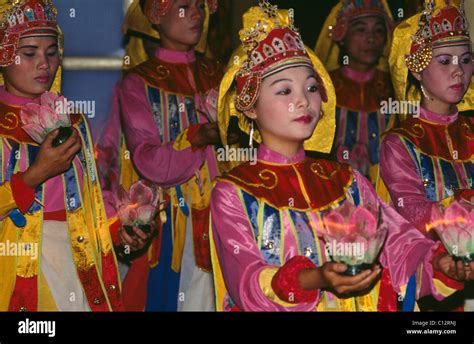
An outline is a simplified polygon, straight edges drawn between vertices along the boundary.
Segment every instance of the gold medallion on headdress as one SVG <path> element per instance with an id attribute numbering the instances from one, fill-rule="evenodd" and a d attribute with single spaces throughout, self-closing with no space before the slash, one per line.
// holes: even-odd
<path id="1" fill-rule="evenodd" d="M 463 2 L 459 9 L 455 6 L 447 6 L 435 11 L 435 1 L 427 1 L 425 4 L 425 9 L 421 15 L 418 23 L 419 28 L 413 37 L 413 42 L 411 46 L 410 53 L 405 57 L 408 68 L 414 72 L 419 73 L 427 67 L 431 61 L 433 55 L 432 50 L 437 47 L 442 46 L 452 46 L 470 42 L 470 37 L 468 23 L 464 13 Z"/>
<path id="2" fill-rule="evenodd" d="M 293 10 L 281 10 L 265 1 L 260 1 L 259 6 L 250 8 L 243 16 L 243 28 L 239 33 L 242 45 L 232 56 L 226 73 L 220 86 L 218 104 L 218 121 L 222 140 L 226 145 L 227 139 L 227 130 L 229 126 L 231 116 L 237 117 L 240 129 L 246 133 L 250 133 L 250 123 L 243 112 L 252 109 L 259 96 L 261 81 L 266 77 L 287 68 L 301 66 L 307 66 L 315 70 L 323 102 L 322 107 L 323 115 L 319 121 L 312 137 L 305 141 L 305 149 L 328 153 L 331 148 L 335 130 L 335 95 L 333 86 L 329 76 L 322 64 L 313 52 L 305 46 L 298 31 L 294 26 L 294 19 Z M 262 141 L 257 131 L 254 138 L 258 142 Z"/>

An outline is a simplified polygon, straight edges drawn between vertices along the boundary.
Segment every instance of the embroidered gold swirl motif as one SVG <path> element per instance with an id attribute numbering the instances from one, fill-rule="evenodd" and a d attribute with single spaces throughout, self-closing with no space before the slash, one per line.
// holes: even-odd
<path id="1" fill-rule="evenodd" d="M 168 68 L 162 65 L 159 65 L 156 69 L 158 79 L 165 79 L 169 77 L 170 72 Z"/>
<path id="2" fill-rule="evenodd" d="M 422 125 L 418 124 L 414 124 L 412 128 L 413 129 L 408 131 L 414 136 L 418 138 L 421 138 L 425 136 L 425 130 Z"/>
<path id="3" fill-rule="evenodd" d="M 314 162 L 316 163 L 312 163 L 310 167 L 311 171 L 323 179 L 330 180 L 340 169 L 340 165 L 336 165 L 336 169 L 333 171 L 329 173 L 320 163 Z"/>
<path id="4" fill-rule="evenodd" d="M 464 133 L 469 140 L 473 140 L 474 138 L 474 133 L 472 132 L 472 128 L 466 123 L 462 123 L 462 125 L 461 126 L 464 131 Z"/>
<path id="5" fill-rule="evenodd" d="M 9 112 L 7 113 L 6 113 L 0 121 L 0 127 L 5 129 L 12 130 L 18 127 L 19 122 L 19 118 L 18 117 L 15 113 Z"/>
<path id="6" fill-rule="evenodd" d="M 243 183 L 246 185 L 254 187 L 262 187 L 266 189 L 271 190 L 275 188 L 278 184 L 278 177 L 275 172 L 272 171 L 267 169 L 265 169 L 261 171 L 260 170 L 259 175 L 260 179 L 262 179 L 263 183 L 250 183 L 235 176 L 231 175 L 230 177 Z M 271 181 L 271 185 L 266 185 L 264 181 Z M 270 179 L 273 178 L 273 182 L 272 179 Z"/>

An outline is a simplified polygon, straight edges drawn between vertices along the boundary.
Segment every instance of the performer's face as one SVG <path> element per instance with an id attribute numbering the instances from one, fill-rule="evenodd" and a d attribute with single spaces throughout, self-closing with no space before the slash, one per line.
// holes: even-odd
<path id="1" fill-rule="evenodd" d="M 246 113 L 248 117 L 255 119 L 264 143 L 268 145 L 283 145 L 292 143 L 302 144 L 302 142 L 311 136 L 319 119 L 322 100 L 315 74 L 314 70 L 308 67 L 301 66 L 286 69 L 275 74 L 267 77 L 262 81 L 260 95 L 253 110 Z"/>
<path id="2" fill-rule="evenodd" d="M 17 56 L 13 64 L 4 68 L 3 73 L 6 90 L 13 94 L 29 98 L 36 98 L 46 91 L 50 90 L 60 63 L 57 38 L 52 36 L 50 37 L 30 37 L 20 39 L 19 47 L 17 52 Z"/>
<path id="3" fill-rule="evenodd" d="M 446 47 L 441 47 L 433 49 L 433 57 L 430 63 L 420 74 L 414 73 L 415 78 L 419 80 L 430 98 L 435 99 L 431 101 L 446 105 L 455 105 L 461 101 L 469 87 L 471 80 L 473 70 L 472 61 L 472 54 L 470 45 L 465 45 Z"/>
<path id="4" fill-rule="evenodd" d="M 164 48 L 181 51 L 186 51 L 190 50 L 199 43 L 202 34 L 205 15 L 205 5 L 203 0 L 177 0 L 174 1 L 170 10 L 165 16 L 160 17 L 158 25 L 158 28 L 160 35 L 161 44 Z"/>
<path id="5" fill-rule="evenodd" d="M 353 20 L 350 24 L 344 41 L 344 45 L 349 59 L 349 65 L 359 64 L 368 67 L 373 67 L 377 64 L 379 59 L 382 55 L 387 38 L 387 31 L 384 19 L 378 16 L 369 16 Z"/>

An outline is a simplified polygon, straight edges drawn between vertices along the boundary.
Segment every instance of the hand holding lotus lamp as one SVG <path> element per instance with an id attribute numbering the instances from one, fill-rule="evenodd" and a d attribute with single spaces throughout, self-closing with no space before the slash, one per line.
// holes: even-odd
<path id="1" fill-rule="evenodd" d="M 72 134 L 71 122 L 69 114 L 66 110 L 67 99 L 62 96 L 58 96 L 51 92 L 46 92 L 41 95 L 40 104 L 30 103 L 23 107 L 20 115 L 23 125 L 22 127 L 33 140 L 39 144 L 43 142 L 48 134 L 55 129 L 59 129 L 59 131 L 51 146 L 56 147 L 65 142 Z"/>
<path id="2" fill-rule="evenodd" d="M 474 208 L 472 203 L 468 202 L 458 202 L 456 201 L 447 207 L 435 208 L 431 215 L 431 223 L 426 226 L 427 231 L 434 229 L 438 235 L 441 241 L 449 253 L 455 261 L 461 260 L 468 267 L 470 262 L 474 262 Z"/>
<path id="3" fill-rule="evenodd" d="M 337 209 L 329 211 L 326 215 L 323 216 L 321 229 L 323 238 L 325 239 L 326 246 L 333 261 L 346 264 L 349 268 L 342 274 L 350 276 L 354 276 L 366 269 L 372 269 L 375 262 L 383 245 L 388 232 L 388 226 L 381 221 L 381 212 L 380 207 L 366 206 L 368 207 L 356 206 L 347 201 L 342 206 Z"/>
<path id="4" fill-rule="evenodd" d="M 147 234 L 152 234 L 152 224 L 160 204 L 160 193 L 154 188 L 148 186 L 142 181 L 138 181 L 131 185 L 129 192 L 126 192 L 121 185 L 115 196 L 118 215 L 123 226 L 127 233 L 131 236 L 135 235 L 132 227 L 137 227 Z"/>

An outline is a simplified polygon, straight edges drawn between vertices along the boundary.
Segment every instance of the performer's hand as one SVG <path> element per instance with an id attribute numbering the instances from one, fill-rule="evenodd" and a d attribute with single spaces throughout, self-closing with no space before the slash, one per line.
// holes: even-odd
<path id="1" fill-rule="evenodd" d="M 52 143 L 58 134 L 59 130 L 57 129 L 47 135 L 44 142 L 41 144 L 39 152 L 34 161 L 22 176 L 24 182 L 30 187 L 35 188 L 47 180 L 68 170 L 76 154 L 81 148 L 82 142 L 76 129 L 74 129 L 72 134 L 67 141 L 57 147 L 53 147 Z"/>
<path id="2" fill-rule="evenodd" d="M 148 234 L 144 232 L 137 227 L 133 227 L 134 235 L 129 235 L 123 225 L 119 230 L 119 236 L 121 244 L 125 249 L 129 248 L 130 252 L 134 252 L 142 249 L 149 243 L 151 238 L 151 234 Z"/>
<path id="3" fill-rule="evenodd" d="M 215 145 L 221 142 L 218 128 L 218 124 L 215 122 L 211 123 L 206 123 L 201 125 L 196 134 L 191 141 L 192 145 L 199 148 L 204 147 L 208 145 Z"/>
<path id="4" fill-rule="evenodd" d="M 472 262 L 467 266 L 464 265 L 462 261 L 455 262 L 452 256 L 446 253 L 442 253 L 434 258 L 432 264 L 435 269 L 443 273 L 449 277 L 456 280 L 461 282 L 466 281 L 470 281 L 474 280 L 474 262 Z"/>
<path id="5" fill-rule="evenodd" d="M 331 262 L 327 262 L 320 268 L 323 282 L 323 289 L 327 289 L 342 297 L 348 297 L 353 293 L 366 291 L 374 284 L 379 277 L 381 271 L 381 267 L 377 265 L 373 270 L 365 270 L 355 276 L 347 276 L 340 274 L 347 270 L 347 266 L 346 264 Z"/>

